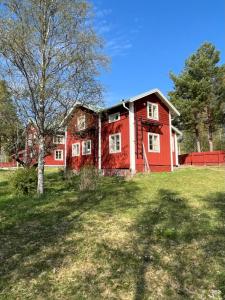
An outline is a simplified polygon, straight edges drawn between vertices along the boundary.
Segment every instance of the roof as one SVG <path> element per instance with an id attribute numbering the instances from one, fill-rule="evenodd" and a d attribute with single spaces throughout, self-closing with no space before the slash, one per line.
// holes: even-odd
<path id="1" fill-rule="evenodd" d="M 179 112 L 172 104 L 163 94 L 159 89 L 153 89 L 146 92 L 135 96 L 123 101 L 125 103 L 129 103 L 134 102 L 140 99 L 153 94 L 156 94 L 161 100 L 169 109 L 173 116 L 180 116 L 180 114 Z M 76 107 L 81 106 L 96 113 L 103 112 L 122 105 L 122 102 L 116 104 L 107 108 L 100 109 L 102 108 L 98 107 L 95 107 L 91 105 L 86 105 L 79 102 L 76 102 L 67 115 L 64 119 L 62 123 L 63 125 L 65 122 L 74 110 Z"/>
<path id="2" fill-rule="evenodd" d="M 182 136 L 183 135 L 181 131 L 176 128 L 175 126 L 171 125 L 171 129 L 179 135 Z"/>
<path id="3" fill-rule="evenodd" d="M 140 99 L 153 94 L 156 94 L 165 105 L 167 106 L 174 116 L 180 116 L 180 114 L 179 112 L 167 98 L 163 94 L 160 90 L 156 88 L 132 97 L 124 101 L 124 103 L 129 103 L 134 102 Z M 122 105 L 122 103 L 119 103 L 115 105 L 107 108 L 105 109 L 102 110 L 105 111 L 113 108 Z"/>

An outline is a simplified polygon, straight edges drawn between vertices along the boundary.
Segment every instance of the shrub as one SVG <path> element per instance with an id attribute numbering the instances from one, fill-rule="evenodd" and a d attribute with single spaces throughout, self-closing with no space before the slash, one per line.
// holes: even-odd
<path id="1" fill-rule="evenodd" d="M 27 195 L 35 192 L 37 187 L 37 172 L 35 168 L 23 168 L 16 170 L 11 176 L 10 184 L 13 190 L 13 192 L 20 194 Z"/>
<path id="2" fill-rule="evenodd" d="M 84 166 L 80 171 L 80 175 L 79 173 L 80 178 L 79 183 L 79 190 L 81 191 L 90 190 L 94 190 L 96 189 L 99 177 L 99 174 L 97 169 L 93 166 Z"/>

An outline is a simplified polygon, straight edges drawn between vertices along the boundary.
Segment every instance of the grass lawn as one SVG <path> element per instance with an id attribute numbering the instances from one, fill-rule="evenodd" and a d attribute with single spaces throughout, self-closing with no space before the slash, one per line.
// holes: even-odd
<path id="1" fill-rule="evenodd" d="M 13 195 L 8 184 L 9 172 L 0 171 L 0 299 L 117 299 L 225 299 L 225 168 L 193 168 L 181 169 L 173 173 L 164 173 L 145 175 L 137 175 L 133 180 L 124 180 L 116 178 L 102 178 L 98 189 L 94 192 L 78 192 L 75 183 L 73 189 L 55 172 L 48 172 L 47 177 L 47 195 L 41 200 L 34 197 L 20 197 Z"/>

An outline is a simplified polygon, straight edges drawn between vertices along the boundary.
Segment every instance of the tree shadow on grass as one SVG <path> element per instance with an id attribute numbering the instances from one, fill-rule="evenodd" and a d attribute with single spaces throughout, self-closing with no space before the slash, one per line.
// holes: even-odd
<path id="1" fill-rule="evenodd" d="M 8 200 L 1 203 L 0 208 L 0 216 L 1 220 L 0 231 L 0 275 L 1 279 L 0 286 L 0 290 L 6 290 L 9 294 L 12 286 L 22 280 L 31 280 L 39 277 L 40 274 L 59 268 L 66 257 L 72 255 L 77 256 L 85 240 L 84 227 L 85 223 L 84 216 L 87 212 L 102 212 L 109 214 L 119 210 L 126 210 L 132 203 L 132 197 L 134 197 L 138 189 L 134 182 L 127 182 L 122 179 L 114 178 L 107 178 L 103 180 L 95 191 L 89 191 L 80 192 L 76 191 L 68 192 L 63 183 L 57 187 L 58 177 L 51 174 L 50 179 L 50 184 L 48 188 L 48 193 L 42 200 L 35 197 L 16 197 L 11 196 Z M 46 298 L 48 291 L 44 291 L 46 282 L 44 281 L 42 290 L 40 282 L 39 291 Z M 78 236 L 72 240 L 65 239 L 72 232 Z M 121 196 L 125 194 L 129 195 L 130 199 L 125 197 L 124 201 L 119 201 Z M 56 190 L 54 194 L 54 186 L 56 186 Z"/>
<path id="2" fill-rule="evenodd" d="M 204 197 L 198 197 L 204 203 L 206 207 L 210 210 L 216 211 L 216 214 L 214 216 L 214 223 L 215 223 L 213 235 L 208 239 L 203 248 L 208 258 L 212 260 L 217 266 L 217 270 L 214 275 L 215 279 L 215 285 L 216 289 L 220 290 L 222 299 L 225 299 L 225 240 L 225 192 L 219 192 L 215 193 L 211 193 Z"/>
<path id="3" fill-rule="evenodd" d="M 160 189 L 155 206 L 146 210 L 135 226 L 138 230 L 138 237 L 135 247 L 141 258 L 141 261 L 137 269 L 137 274 L 135 300 L 148 299 L 198 299 L 202 298 L 207 299 L 211 297 L 215 287 L 215 282 L 214 273 L 211 269 L 211 261 L 204 249 L 206 239 L 212 238 L 215 234 L 215 229 L 211 223 L 209 214 L 200 210 L 191 208 L 188 204 L 185 198 L 183 198 L 177 193 L 167 190 Z M 222 286 L 217 286 L 220 290 Z"/>

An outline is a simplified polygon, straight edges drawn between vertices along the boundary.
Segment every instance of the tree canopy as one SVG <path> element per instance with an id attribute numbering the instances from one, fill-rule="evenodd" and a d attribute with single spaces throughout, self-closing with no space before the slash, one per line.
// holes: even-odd
<path id="1" fill-rule="evenodd" d="M 220 54 L 213 44 L 209 43 L 204 43 L 200 48 L 185 61 L 185 65 L 183 71 L 178 76 L 171 72 L 170 76 L 174 83 L 174 90 L 169 93 L 170 98 L 171 100 L 181 112 L 181 116 L 176 120 L 181 129 L 189 131 L 194 134 L 197 145 L 197 150 L 201 152 L 200 138 L 200 134 L 203 129 L 207 130 L 208 136 L 209 149 L 213 151 L 213 134 L 216 130 L 219 124 L 222 124 L 224 116 L 225 90 L 225 65 L 219 65 L 220 58 Z"/>
<path id="2" fill-rule="evenodd" d="M 12 98 L 26 124 L 31 120 L 37 129 L 37 135 L 39 147 L 38 166 L 38 193 L 42 194 L 44 190 L 44 168 L 45 138 L 58 130 L 62 120 L 76 102 L 95 105 L 101 101 L 102 87 L 97 79 L 100 69 L 107 63 L 107 59 L 102 52 L 102 42 L 95 32 L 92 21 L 90 5 L 84 0 L 42 0 L 38 1 L 32 0 L 6 0 L 1 14 L 0 25 L 0 56 L 4 63 L 0 65 L 2 69 L 0 73 L 8 83 Z"/>

